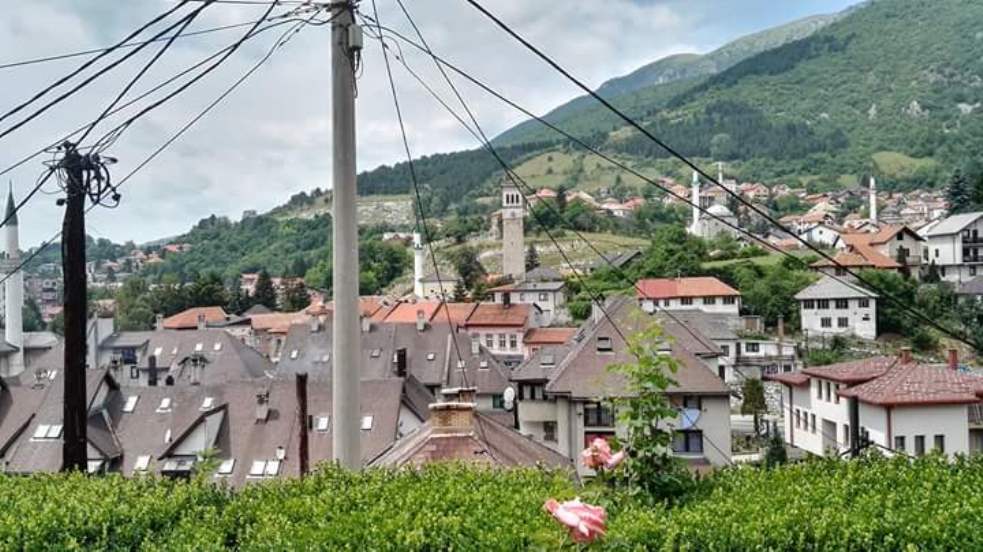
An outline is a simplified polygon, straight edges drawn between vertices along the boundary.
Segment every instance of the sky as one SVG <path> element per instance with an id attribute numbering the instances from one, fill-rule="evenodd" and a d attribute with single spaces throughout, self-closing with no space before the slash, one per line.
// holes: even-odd
<path id="1" fill-rule="evenodd" d="M 331 188 L 330 73 L 330 26 L 308 26 L 298 33 L 223 101 L 121 186 L 122 204 L 116 209 L 95 208 L 87 219 L 87 234 L 114 240 L 143 242 L 178 235 L 211 214 L 238 219 L 244 210 L 268 211 L 297 192 Z M 592 87 L 660 58 L 684 52 L 705 53 L 741 36 L 810 15 L 840 11 L 858 0 L 561 0 L 484 0 L 484 5 Z M 580 93 L 462 0 L 403 0 L 434 51 L 532 111 L 542 114 Z M 0 26 L 0 64 L 109 46 L 176 4 L 178 0 L 132 0 L 124 3 L 98 0 L 5 0 Z M 104 153 L 118 160 L 110 169 L 118 183 L 263 57 L 280 36 L 282 26 L 249 40 L 218 68 L 177 97 L 139 119 Z M 68 133 L 96 119 L 162 45 L 158 43 L 143 50 L 0 141 L 0 170 L 58 141 Z M 379 45 L 367 36 L 356 104 L 359 171 L 406 160 Z M 475 148 L 475 140 L 398 65 L 393 69 L 413 156 Z M 179 39 L 124 97 L 125 102 L 235 42 L 247 27 Z M 82 64 L 87 58 L 81 57 L 0 70 L 0 112 L 7 112 Z M 63 209 L 57 206 L 58 188 L 52 183 L 30 201 L 19 215 L 22 250 L 38 244 L 59 231 Z M 495 135 L 522 121 L 524 116 L 461 81 L 461 90 L 487 133 Z M 256 21 L 266 8 L 252 5 L 216 4 L 203 9 L 188 31 Z M 45 153 L 2 176 L 10 181 L 18 200 L 32 188 L 44 169 Z M 431 61 L 405 49 L 407 63 L 442 94 L 450 97 Z M 410 36 L 412 31 L 394 0 L 377 0 L 381 22 Z M 0 133 L 82 80 L 76 78 L 0 124 Z M 137 103 L 93 129 L 89 144 L 158 95 Z M 148 38 L 194 8 L 186 6 L 142 36 Z M 361 10 L 371 14 L 372 0 L 361 0 Z"/>

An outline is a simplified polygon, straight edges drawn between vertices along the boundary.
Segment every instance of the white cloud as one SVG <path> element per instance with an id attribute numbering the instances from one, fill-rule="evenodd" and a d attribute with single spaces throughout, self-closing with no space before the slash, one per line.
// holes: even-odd
<path id="1" fill-rule="evenodd" d="M 236 217 L 245 209 L 268 210 L 298 191 L 330 187 L 330 26 L 307 28 L 219 106 L 123 187 L 123 204 L 113 212 L 93 211 L 91 229 L 115 240 L 145 240 L 182 233 L 196 221 L 213 213 Z M 485 4 L 593 87 L 664 55 L 713 47 L 734 36 L 697 36 L 693 30 L 705 24 L 723 0 L 701 2 L 620 0 L 569 0 L 560 2 L 503 0 Z M 543 112 L 579 94 L 577 90 L 461 0 L 405 0 L 434 50 L 534 111 Z M 115 3 L 98 0 L 75 0 L 69 9 L 59 0 L 6 0 L 0 27 L 0 63 L 102 46 L 117 40 L 166 7 L 174 1 Z M 248 44 L 224 65 L 181 96 L 137 123 L 108 153 L 121 159 L 113 173 L 120 179 L 263 56 L 279 31 L 270 31 Z M 99 113 L 158 46 L 154 46 L 34 123 L 0 141 L 0 168 L 8 165 Z M 402 161 L 403 151 L 378 46 L 367 41 L 363 75 L 359 81 L 358 116 L 359 165 L 362 169 Z M 477 146 L 472 138 L 396 65 L 395 72 L 414 156 Z M 181 40 L 134 91 L 144 90 L 234 41 L 242 29 Z M 7 109 L 82 62 L 76 59 L 0 71 L 0 109 Z M 62 213 L 51 196 L 38 196 L 20 217 L 24 244 L 35 244 L 58 229 Z M 524 117 L 469 86 L 461 86 L 487 132 L 494 135 L 521 121 Z M 194 28 L 233 24 L 257 17 L 263 8 L 222 4 L 207 8 Z M 41 170 L 39 159 L 10 174 L 19 195 L 25 194 Z M 447 93 L 429 59 L 406 50 L 412 66 L 440 91 Z M 392 0 L 380 0 L 382 22 L 413 36 Z M 362 1 L 362 10 L 371 10 L 371 2 Z"/>

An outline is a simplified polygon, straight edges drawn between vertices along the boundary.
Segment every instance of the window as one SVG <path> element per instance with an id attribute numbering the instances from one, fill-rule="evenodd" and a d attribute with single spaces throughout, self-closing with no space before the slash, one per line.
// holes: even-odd
<path id="1" fill-rule="evenodd" d="M 703 300 L 703 304 L 706 305 L 715 305 L 716 303 L 716 298 L 714 297 L 704 297 Z"/>
<path id="2" fill-rule="evenodd" d="M 157 357 L 159 358 L 162 354 L 163 350 L 162 347 L 156 347 L 154 350 L 153 356 Z"/>
<path id="3" fill-rule="evenodd" d="M 683 396 L 683 408 L 690 409 L 702 409 L 702 401 L 700 396 L 693 395 Z"/>
<path id="4" fill-rule="evenodd" d="M 809 300 L 805 300 L 804 299 L 802 308 L 805 309 L 810 310 L 815 308 L 815 301 L 810 299 Z"/>
<path id="5" fill-rule="evenodd" d="M 197 352 L 202 352 L 204 348 L 204 344 L 200 342 L 195 344 L 194 351 Z"/>
<path id="6" fill-rule="evenodd" d="M 482 370 L 487 370 L 489 367 L 488 361 L 482 359 L 479 363 L 479 369 Z"/>
<path id="7" fill-rule="evenodd" d="M 914 451 L 916 456 L 921 456 L 925 454 L 925 435 L 916 435 L 914 439 Z"/>
<path id="8" fill-rule="evenodd" d="M 222 343 L 220 342 L 216 342 L 213 346 L 213 351 L 217 352 L 221 351 L 222 347 Z"/>
<path id="9" fill-rule="evenodd" d="M 945 453 L 945 436 L 941 434 L 934 435 L 934 449 L 941 453 Z"/>
<path id="10" fill-rule="evenodd" d="M 663 300 L 663 304 L 665 307 L 669 307 L 671 303 L 671 300 L 669 299 L 665 299 Z M 657 300 L 655 302 L 657 305 Z"/>
<path id="11" fill-rule="evenodd" d="M 801 410 L 796 408 L 795 413 L 795 426 L 797 429 L 801 427 Z"/>
<path id="12" fill-rule="evenodd" d="M 52 440 L 59 439 L 61 436 L 63 426 L 60 424 L 41 424 L 37 426 L 32 438 L 34 440 Z"/>
<path id="13" fill-rule="evenodd" d="M 818 399 L 822 399 L 822 382 L 819 380 L 815 380 L 816 384 L 816 398 Z"/>
<path id="14" fill-rule="evenodd" d="M 426 360 L 429 361 L 434 361 L 436 357 L 436 354 L 433 352 L 428 352 L 426 356 Z"/>
<path id="15" fill-rule="evenodd" d="M 539 301 L 543 302 L 547 302 L 549 299 L 549 294 L 544 292 L 540 292 L 538 298 L 539 296 Z"/>
<path id="16" fill-rule="evenodd" d="M 235 461 L 234 457 L 229 459 L 223 460 L 218 469 L 217 472 L 218 475 L 230 475 L 234 472 Z"/>
<path id="17" fill-rule="evenodd" d="M 171 398 L 167 397 L 163 397 L 156 411 L 160 413 L 170 412 L 172 404 Z"/>
<path id="18" fill-rule="evenodd" d="M 361 426 L 361 430 L 367 431 L 372 429 L 373 425 L 373 421 L 374 417 L 371 415 L 366 415 L 362 417 Z"/>
<path id="19" fill-rule="evenodd" d="M 859 308 L 869 308 L 869 299 L 865 298 L 860 298 L 858 304 Z"/>
<path id="20" fill-rule="evenodd" d="M 139 379 L 139 369 L 135 366 L 131 366 L 130 369 L 130 378 L 133 379 Z"/>
<path id="21" fill-rule="evenodd" d="M 505 334 L 498 334 L 498 348 L 503 351 L 506 347 L 506 338 Z"/>
<path id="22" fill-rule="evenodd" d="M 846 275 L 846 271 L 844 268 L 836 267 L 834 271 L 837 276 L 844 276 Z"/>
<path id="23" fill-rule="evenodd" d="M 122 364 L 137 364 L 136 348 L 124 348 L 120 350 L 120 356 Z"/>
<path id="24" fill-rule="evenodd" d="M 494 338 L 493 334 L 485 334 L 485 342 L 486 348 L 491 349 L 494 347 Z"/>
<path id="25" fill-rule="evenodd" d="M 370 358 L 379 358 L 381 355 L 381 349 L 375 348 L 370 351 Z M 290 355 L 292 359 L 296 359 L 297 353 L 296 349 L 292 351 Z"/>
<path id="26" fill-rule="evenodd" d="M 840 384 L 836 384 L 834 390 L 834 399 L 836 404 L 840 404 L 840 397 L 838 393 L 840 388 Z"/>
<path id="27" fill-rule="evenodd" d="M 702 431 L 698 430 L 688 430 L 684 431 L 678 431 L 673 434 L 673 453 L 679 453 L 699 454 L 703 452 L 703 440 Z"/>
<path id="28" fill-rule="evenodd" d="M 846 317 L 838 317 L 837 320 L 837 324 L 838 328 L 847 328 L 849 325 L 849 319 Z"/>
<path id="29" fill-rule="evenodd" d="M 751 342 L 745 344 L 745 352 L 750 353 L 756 353 L 760 352 L 760 344 L 758 343 Z"/>
<path id="30" fill-rule="evenodd" d="M 850 447 L 850 441 L 851 437 L 850 432 L 850 424 L 844 424 L 843 429 L 843 442 L 845 446 Z"/>
<path id="31" fill-rule="evenodd" d="M 199 410 L 208 410 L 214 407 L 214 397 L 205 397 Z"/>
<path id="32" fill-rule="evenodd" d="M 831 328 L 832 326 L 832 319 L 829 317 L 822 317 L 820 321 L 822 329 L 823 328 Z"/>
<path id="33" fill-rule="evenodd" d="M 934 255 L 936 259 L 937 258 L 939 257 L 939 250 L 937 247 L 934 251 Z"/>
<path id="34" fill-rule="evenodd" d="M 597 350 L 600 352 L 611 352 L 613 349 L 612 340 L 610 337 L 606 337 L 602 336 L 597 338 Z"/>
<path id="35" fill-rule="evenodd" d="M 124 405 L 123 410 L 124 413 L 130 413 L 134 412 L 136 406 L 139 399 L 139 395 L 131 395 L 133 396 L 128 396 Z"/>
<path id="36" fill-rule="evenodd" d="M 517 343 L 518 343 L 517 335 L 513 334 L 509 334 L 509 349 L 512 350 L 516 350 L 518 347 Z"/>
<path id="37" fill-rule="evenodd" d="M 543 436 L 544 441 L 549 442 L 557 442 L 556 434 L 556 430 L 557 426 L 556 422 L 543 422 Z"/>
<path id="38" fill-rule="evenodd" d="M 831 383 L 827 381 L 826 383 L 825 381 L 825 387 L 826 401 L 831 401 L 832 394 L 831 391 Z"/>
<path id="39" fill-rule="evenodd" d="M 551 367 L 555 365 L 555 356 L 551 354 L 543 354 L 540 361 L 540 366 L 545 367 Z"/>
<path id="40" fill-rule="evenodd" d="M 151 456 L 147 455 L 138 456 L 133 468 L 133 472 L 145 472 L 148 470 Z"/>
<path id="41" fill-rule="evenodd" d="M 901 452 L 905 451 L 906 447 L 906 441 L 905 436 L 899 435 L 894 437 L 894 449 Z"/>
<path id="42" fill-rule="evenodd" d="M 280 460 L 256 460 L 252 462 L 249 473 L 249 477 L 271 477 L 276 476 L 279 472 L 280 464 Z"/>
<path id="43" fill-rule="evenodd" d="M 940 273 L 942 277 L 946 276 L 946 268 L 947 267 L 943 266 L 941 267 L 940 268 Z"/>
<path id="44" fill-rule="evenodd" d="M 172 432 L 170 428 L 168 428 L 165 432 L 164 436 L 163 441 L 166 444 L 171 442 L 172 438 Z"/>
<path id="45" fill-rule="evenodd" d="M 327 432 L 329 428 L 329 419 L 330 419 L 328 415 L 320 415 L 315 418 L 315 430 L 319 432 Z"/>
<path id="46" fill-rule="evenodd" d="M 726 378 L 726 367 L 723 365 L 719 365 L 718 368 L 718 376 L 721 380 L 725 380 Z"/>
<path id="47" fill-rule="evenodd" d="M 730 355 L 729 345 L 723 344 L 725 345 L 720 345 L 720 348 L 723 356 L 727 357 L 731 356 Z"/>
<path id="48" fill-rule="evenodd" d="M 722 302 L 725 305 L 732 305 L 736 303 L 736 298 L 732 296 L 723 297 Z"/>
<path id="49" fill-rule="evenodd" d="M 835 308 L 838 309 L 848 309 L 849 307 L 849 301 L 846 299 L 836 299 L 835 302 Z"/>
<path id="50" fill-rule="evenodd" d="M 827 299 L 820 299 L 818 300 L 817 301 L 817 308 L 820 309 L 829 309 L 829 300 Z"/>
<path id="51" fill-rule="evenodd" d="M 680 298 L 680 304 L 683 305 L 692 305 L 693 301 L 694 300 L 690 297 L 682 297 L 684 298 Z"/>
<path id="52" fill-rule="evenodd" d="M 969 275 L 972 276 L 976 276 L 977 274 L 977 267 L 975 266 L 970 266 L 969 269 Z"/>
<path id="53" fill-rule="evenodd" d="M 614 413 L 610 408 L 598 403 L 589 403 L 584 405 L 584 425 L 588 427 L 614 427 Z"/>
<path id="54" fill-rule="evenodd" d="M 492 408 L 498 410 L 505 410 L 504 396 L 501 394 L 496 394 L 492 396 Z"/>
<path id="55" fill-rule="evenodd" d="M 810 430 L 812 433 L 816 433 L 816 415 L 811 413 L 810 418 Z"/>

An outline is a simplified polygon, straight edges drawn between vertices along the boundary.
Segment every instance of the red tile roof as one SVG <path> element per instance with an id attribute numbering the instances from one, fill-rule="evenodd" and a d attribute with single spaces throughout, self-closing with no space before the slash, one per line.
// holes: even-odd
<path id="1" fill-rule="evenodd" d="M 977 404 L 983 396 L 983 378 L 973 375 L 965 374 L 944 366 L 909 363 L 900 364 L 881 376 L 865 383 L 840 391 L 839 395 L 845 397 L 854 397 L 862 402 L 884 406 L 907 405 Z"/>
<path id="2" fill-rule="evenodd" d="M 525 326 L 529 318 L 530 310 L 530 305 L 524 304 L 513 304 L 507 307 L 501 304 L 494 304 L 482 303 L 477 306 L 466 322 L 466 326 L 513 326 L 517 327 L 521 326 Z"/>
<path id="3" fill-rule="evenodd" d="M 834 257 L 834 262 L 824 259 L 813 263 L 812 266 L 820 268 L 838 266 L 868 268 L 894 269 L 902 267 L 899 263 L 876 250 L 870 245 L 859 243 L 848 245 L 848 250 L 838 252 Z"/>
<path id="4" fill-rule="evenodd" d="M 766 374 L 763 378 L 768 381 L 772 381 L 796 387 L 808 386 L 809 382 L 809 376 L 800 372 L 791 372 L 787 373 Z"/>
<path id="5" fill-rule="evenodd" d="M 715 277 L 690 277 L 686 278 L 668 279 L 670 278 L 640 280 L 637 284 L 637 296 L 641 298 L 658 299 L 684 297 L 724 296 L 740 296 L 740 292 L 732 288 Z"/>
<path id="6" fill-rule="evenodd" d="M 885 374 L 897 361 L 896 357 L 879 356 L 852 361 L 843 362 L 824 366 L 805 368 L 800 371 L 804 374 L 846 384 L 854 384 L 866 382 Z"/>
<path id="7" fill-rule="evenodd" d="M 439 308 L 435 313 L 433 319 L 433 323 L 447 323 L 449 315 L 451 325 L 464 325 L 477 306 L 477 303 L 445 303 L 443 307 Z"/>
<path id="8" fill-rule="evenodd" d="M 579 329 L 576 328 L 534 328 L 527 331 L 523 340 L 524 344 L 529 345 L 562 345 L 570 341 Z"/>
<path id="9" fill-rule="evenodd" d="M 226 321 L 226 314 L 222 307 L 203 307 L 191 308 L 167 318 L 163 322 L 164 329 L 197 329 L 199 313 L 204 315 L 206 324 L 219 323 Z"/>
<path id="10" fill-rule="evenodd" d="M 424 315 L 424 320 L 430 323 L 441 304 L 440 302 L 424 301 L 418 302 L 406 302 L 398 304 L 385 315 L 384 321 L 392 323 L 409 323 L 417 321 L 417 312 L 422 311 Z"/>

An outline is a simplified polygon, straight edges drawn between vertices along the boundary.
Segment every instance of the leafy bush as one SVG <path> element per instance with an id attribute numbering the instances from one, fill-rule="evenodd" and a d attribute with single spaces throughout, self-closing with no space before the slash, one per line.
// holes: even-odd
<path id="1" fill-rule="evenodd" d="M 198 480 L 187 483 L 150 478 L 64 476 L 0 477 L 0 549 L 290 550 L 555 550 L 570 546 L 566 532 L 542 510 L 546 498 L 569 499 L 579 494 L 585 502 L 601 505 L 608 511 L 608 533 L 594 548 L 618 550 L 983 550 L 979 520 L 983 511 L 983 457 L 948 461 L 935 455 L 913 461 L 901 457 L 888 459 L 876 454 L 856 461 L 819 460 L 764 469 L 746 467 L 723 470 L 694 486 L 689 497 L 671 506 L 654 504 L 594 484 L 580 489 L 565 473 L 535 469 L 502 470 L 442 464 L 404 471 L 371 470 L 351 474 L 329 466 L 304 480 L 286 480 L 253 485 L 236 493 Z"/>

